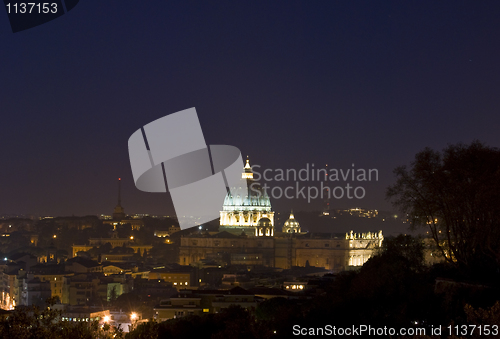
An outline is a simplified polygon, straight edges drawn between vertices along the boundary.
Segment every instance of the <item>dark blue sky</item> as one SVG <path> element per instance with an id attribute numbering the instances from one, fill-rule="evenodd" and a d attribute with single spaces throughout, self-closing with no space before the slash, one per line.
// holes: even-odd
<path id="1" fill-rule="evenodd" d="M 360 167 L 379 169 L 379 181 L 366 186 L 366 197 L 359 201 L 344 199 L 333 202 L 333 207 L 361 206 L 382 209 L 390 206 L 384 199 L 385 188 L 393 181 L 392 168 L 410 162 L 416 152 L 427 146 L 440 150 L 448 144 L 478 139 L 491 146 L 500 146 L 500 63 L 500 3 L 471 1 L 339 2 L 286 1 L 282 2 L 163 2 L 86 1 L 62 17 L 41 26 L 13 34 L 9 28 L 6 13 L 0 13 L 0 111 L 3 119 L 0 176 L 0 213 L 27 213 L 61 215 L 110 213 L 116 202 L 116 177 L 123 177 L 123 205 L 128 213 L 172 214 L 173 210 L 169 195 L 138 192 L 133 184 L 126 141 L 134 131 L 157 118 L 187 108 L 196 107 L 207 143 L 235 145 L 254 162 L 270 168 L 301 168 L 310 163 L 338 168 Z M 291 207 L 309 209 L 322 206 L 319 200 L 308 206 L 302 201 L 279 200 L 272 203 L 280 213 Z"/>

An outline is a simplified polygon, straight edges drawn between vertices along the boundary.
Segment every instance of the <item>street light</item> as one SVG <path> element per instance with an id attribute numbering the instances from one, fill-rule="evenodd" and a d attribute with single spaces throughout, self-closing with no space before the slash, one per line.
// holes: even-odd
<path id="1" fill-rule="evenodd" d="M 129 327 L 130 331 L 134 330 L 136 325 L 137 325 L 138 316 L 137 313 L 133 312 L 130 315 L 131 322 L 131 326 L 130 324 Z"/>

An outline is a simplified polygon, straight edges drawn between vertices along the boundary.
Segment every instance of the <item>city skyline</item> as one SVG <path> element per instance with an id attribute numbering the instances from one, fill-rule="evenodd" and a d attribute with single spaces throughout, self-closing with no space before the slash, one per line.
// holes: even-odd
<path id="1" fill-rule="evenodd" d="M 500 1 L 383 1 L 216 1 L 146 2 L 58 0 L 46 3 L 7 0 L 0 18 L 0 111 L 3 118 L 0 154 L 0 337 L 73 338 L 289 338 L 294 335 L 381 335 L 393 337 L 447 336 L 464 337 L 498 336 L 500 312 L 500 78 Z"/>

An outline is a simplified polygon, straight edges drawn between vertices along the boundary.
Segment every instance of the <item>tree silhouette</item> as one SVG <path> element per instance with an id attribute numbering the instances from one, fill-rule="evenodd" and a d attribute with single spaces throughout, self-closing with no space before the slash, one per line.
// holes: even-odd
<path id="1" fill-rule="evenodd" d="M 393 170 L 397 178 L 396 183 L 387 189 L 387 197 L 393 201 L 393 205 L 406 213 L 413 227 L 427 227 L 436 245 L 448 262 L 462 268 L 476 272 L 497 271 L 500 266 L 500 150 L 486 146 L 477 140 L 468 145 L 458 144 L 449 146 L 441 153 L 428 148 L 416 154 L 415 159 L 408 170 L 404 165 Z"/>

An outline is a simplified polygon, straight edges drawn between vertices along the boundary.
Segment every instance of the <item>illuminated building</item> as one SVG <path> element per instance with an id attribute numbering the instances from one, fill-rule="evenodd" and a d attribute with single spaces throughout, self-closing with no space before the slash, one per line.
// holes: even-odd
<path id="1" fill-rule="evenodd" d="M 237 305 L 244 309 L 248 310 L 257 307 L 258 302 L 262 299 L 240 287 L 236 287 L 230 290 L 183 290 L 169 297 L 169 299 L 163 300 L 154 309 L 155 313 L 154 317 L 156 321 L 161 322 L 169 319 L 180 318 L 192 315 L 201 315 L 205 313 L 218 313 L 228 308 L 233 305 Z"/>
<path id="2" fill-rule="evenodd" d="M 378 211 L 376 210 L 371 210 L 359 208 L 350 208 L 352 209 L 339 210 L 336 212 L 340 215 L 347 214 L 360 217 L 367 218 L 374 218 L 378 216 Z"/>
<path id="3" fill-rule="evenodd" d="M 254 180 L 252 170 L 247 159 L 240 183 L 240 187 L 236 187 L 237 194 L 228 193 L 225 198 L 222 211 L 220 213 L 220 231 L 226 231 L 233 234 L 240 235 L 243 231 L 246 235 L 263 236 L 274 236 L 274 213 L 271 209 L 271 205 L 269 197 L 265 191 L 263 191 L 259 183 Z"/>
<path id="4" fill-rule="evenodd" d="M 291 211 L 289 219 L 285 221 L 282 231 L 284 233 L 300 233 L 301 231 L 300 225 L 299 223 L 294 217 L 293 211 Z"/>
<path id="5" fill-rule="evenodd" d="M 148 280 L 160 280 L 170 282 L 174 288 L 186 288 L 191 287 L 191 272 L 187 271 L 181 271 L 177 272 L 170 269 L 156 269 L 149 272 Z"/>
<path id="6" fill-rule="evenodd" d="M 128 237 L 124 238 L 119 238 L 117 232 L 113 231 L 110 238 L 91 238 L 88 240 L 88 244 L 72 244 L 72 257 L 76 257 L 78 252 L 85 252 L 90 250 L 94 247 L 99 247 L 108 243 L 110 243 L 112 248 L 120 247 L 124 247 L 124 246 L 132 248 L 134 253 L 138 254 L 143 255 L 145 251 L 150 251 L 153 246 L 151 245 L 140 245 L 135 242 L 133 238 Z M 121 261 L 116 258 L 114 258 L 118 260 L 110 260 L 114 256 L 110 254 L 107 255 L 110 259 L 103 258 L 103 260 L 116 261 Z"/>

